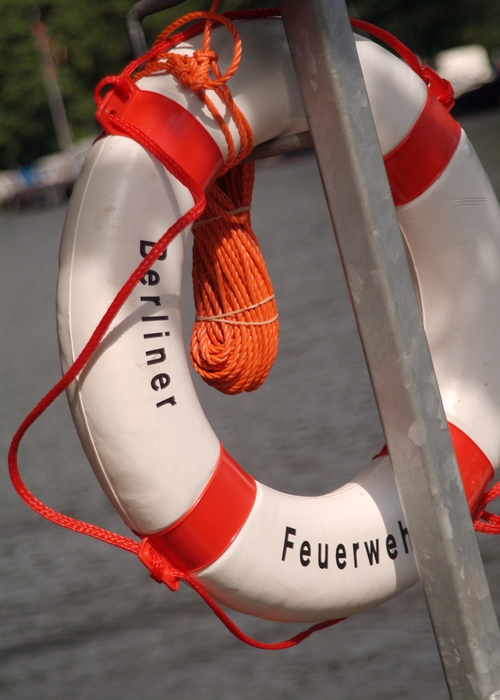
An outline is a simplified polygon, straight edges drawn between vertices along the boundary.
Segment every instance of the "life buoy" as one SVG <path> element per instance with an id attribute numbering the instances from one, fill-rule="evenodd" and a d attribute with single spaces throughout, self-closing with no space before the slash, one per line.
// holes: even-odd
<path id="1" fill-rule="evenodd" d="M 181 274 L 188 231 L 175 239 L 128 299 L 89 365 L 68 391 L 70 406 L 84 449 L 101 485 L 127 526 L 145 538 L 141 555 L 146 562 L 152 549 L 164 557 L 166 583 L 169 564 L 193 575 L 213 597 L 237 610 L 268 619 L 301 622 L 343 617 L 382 603 L 418 580 L 411 547 L 388 455 L 380 455 L 354 481 L 323 497 L 305 498 L 280 493 L 257 483 L 226 453 L 201 409 L 189 373 L 182 340 L 180 302 Z M 488 180 L 465 135 L 419 77 L 400 60 L 366 38 L 355 39 L 380 142 L 416 280 L 428 339 L 469 503 L 474 508 L 500 459 L 500 358 L 496 346 L 499 325 L 500 257 L 500 209 Z M 115 134 L 97 141 L 87 158 L 72 197 L 63 234 L 58 295 L 58 323 L 63 369 L 69 368 L 128 275 L 162 233 L 192 205 L 191 195 L 155 158 L 130 138 Z M 251 125 L 256 143 L 307 129 L 301 101 L 280 19 L 239 22 L 244 49 L 241 65 L 231 84 L 232 94 Z M 202 187 L 208 187 L 220 171 L 227 150 L 220 131 L 197 98 L 164 74 L 141 79 L 127 117 L 162 143 Z M 224 30 L 214 29 L 212 43 L 223 62 L 232 49 Z M 411 438 L 419 441 L 419 425 L 413 425 Z M 179 49 L 192 52 L 196 38 Z"/>

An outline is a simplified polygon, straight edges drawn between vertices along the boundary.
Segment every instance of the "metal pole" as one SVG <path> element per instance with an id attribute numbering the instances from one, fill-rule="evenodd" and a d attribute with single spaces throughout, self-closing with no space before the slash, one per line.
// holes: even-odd
<path id="1" fill-rule="evenodd" d="M 350 291 L 362 288 L 363 292 L 350 295 L 392 461 L 396 479 L 450 694 L 453 700 L 500 699 L 500 634 L 463 490 L 457 497 L 458 470 L 402 241 L 344 0 L 281 0 L 283 18 L 313 140 L 333 225 Z M 411 440 L 411 425 L 419 425 L 419 441 Z"/>
<path id="2" fill-rule="evenodd" d="M 36 9 L 31 12 L 29 17 L 32 33 L 35 39 L 39 57 L 45 88 L 59 147 L 61 151 L 72 145 L 72 136 L 60 90 L 55 66 L 52 57 L 49 38 L 46 27 L 41 20 L 40 9 Z"/>
<path id="3" fill-rule="evenodd" d="M 134 4 L 127 16 L 127 30 L 129 39 L 133 53 L 136 58 L 147 52 L 148 48 L 142 24 L 142 20 L 147 16 L 175 6 L 185 0 L 141 0 Z"/>

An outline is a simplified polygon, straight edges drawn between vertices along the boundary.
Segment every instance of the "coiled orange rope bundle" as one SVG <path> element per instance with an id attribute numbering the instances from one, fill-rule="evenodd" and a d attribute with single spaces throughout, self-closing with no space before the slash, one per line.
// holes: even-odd
<path id="1" fill-rule="evenodd" d="M 200 220 L 194 225 L 193 276 L 196 318 L 191 338 L 191 360 L 196 370 L 208 384 L 227 394 L 234 394 L 257 389 L 265 380 L 276 358 L 278 346 L 278 316 L 271 282 L 257 240 L 250 223 L 250 210 L 254 178 L 254 164 L 239 164 L 252 150 L 253 138 L 249 123 L 233 101 L 227 83 L 237 70 L 242 50 L 241 41 L 234 24 L 215 12 L 220 0 L 215 0 L 209 12 L 193 12 L 171 24 L 157 39 L 158 44 L 188 21 L 206 19 L 202 49 L 188 55 L 167 52 L 158 55 L 143 68 L 134 79 L 160 72 L 168 72 L 176 76 L 182 84 L 191 89 L 206 105 L 224 133 L 228 147 L 228 156 L 223 174 L 207 194 L 207 206 Z M 210 35 L 214 20 L 220 22 L 231 32 L 234 40 L 234 53 L 232 62 L 225 74 L 221 75 L 217 62 L 217 55 L 210 49 Z M 213 90 L 225 103 L 238 129 L 241 145 L 237 153 L 229 128 L 207 94 L 207 90 Z"/>
<path id="2" fill-rule="evenodd" d="M 193 365 L 206 382 L 225 393 L 234 394 L 257 389 L 265 380 L 276 357 L 278 346 L 278 317 L 272 285 L 250 221 L 250 207 L 254 178 L 254 164 L 248 163 L 235 167 L 217 181 L 207 196 L 207 204 L 203 217 L 209 221 L 196 223 L 193 227 L 195 239 L 193 251 L 193 286 L 197 314 L 191 337 L 191 358 Z"/>

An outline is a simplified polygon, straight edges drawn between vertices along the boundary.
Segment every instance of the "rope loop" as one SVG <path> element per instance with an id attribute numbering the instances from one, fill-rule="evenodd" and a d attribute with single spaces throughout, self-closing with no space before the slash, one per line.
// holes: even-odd
<path id="1" fill-rule="evenodd" d="M 426 84 L 428 89 L 437 100 L 450 112 L 455 103 L 454 93 L 453 88 L 450 82 L 440 76 L 432 69 L 428 66 L 421 66 L 418 58 L 411 49 L 389 32 L 377 26 L 365 21 L 356 19 L 350 19 L 352 29 L 357 29 L 365 32 L 375 37 L 386 44 L 402 58 L 407 64 L 420 78 Z"/>
<path id="2" fill-rule="evenodd" d="M 130 79 L 137 80 L 143 75 L 166 70 L 164 58 L 159 56 L 176 43 L 192 37 L 202 30 L 200 22 L 173 37 L 168 38 L 174 30 L 193 20 L 205 20 L 204 48 L 194 58 L 195 68 L 192 61 L 179 61 L 179 72 L 203 100 L 224 134 L 228 143 L 228 158 L 225 172 L 245 158 L 251 150 L 253 142 L 251 131 L 244 117 L 233 101 L 226 84 L 236 71 L 241 57 L 241 41 L 235 27 L 227 18 L 215 13 L 220 0 L 215 0 L 211 12 L 192 13 L 169 26 L 150 51 L 130 63 L 119 76 L 109 76 L 100 81 L 95 91 L 95 101 L 99 108 L 103 102 L 101 91 L 110 85 L 124 101 L 131 95 Z M 151 138 L 136 127 L 115 115 L 111 119 L 126 134 L 152 153 L 164 167 L 190 191 L 194 201 L 193 206 L 165 231 L 119 290 L 84 347 L 69 369 L 31 411 L 18 428 L 11 442 L 8 457 L 9 472 L 12 483 L 20 498 L 38 514 L 55 524 L 102 541 L 135 554 L 143 561 L 140 554 L 147 539 L 143 538 L 142 543 L 60 513 L 44 504 L 31 493 L 23 481 L 19 471 L 18 458 L 19 445 L 28 429 L 70 385 L 88 365 L 122 306 L 147 272 L 175 237 L 195 220 L 201 221 L 205 206 L 205 194 L 183 168 Z M 233 634 L 242 641 L 259 649 L 284 649 L 298 644 L 314 632 L 335 624 L 341 620 L 330 620 L 316 624 L 288 640 L 275 644 L 265 644 L 252 639 L 240 631 L 196 580 L 187 573 L 171 569 L 167 570 L 161 556 L 152 556 L 148 568 L 153 579 L 175 590 L 182 579 L 198 593 Z M 244 258 L 248 257 L 245 246 L 251 243 L 251 257 L 260 255 L 250 224 L 249 210 L 253 180 L 253 165 L 243 164 L 234 171 L 240 175 L 244 203 L 234 193 L 234 185 L 229 178 L 221 191 L 227 194 L 227 202 L 218 192 L 214 196 L 216 219 L 241 229 L 243 246 L 238 243 Z M 220 74 L 216 53 L 210 50 L 210 30 L 214 22 L 227 27 L 235 40 L 233 59 L 225 74 Z M 235 295 L 236 308 L 229 315 L 252 312 L 274 303 L 274 296 L 266 281 L 256 283 L 259 293 L 257 302 Z M 240 151 L 236 154 L 230 130 L 205 93 L 209 89 L 214 89 L 228 107 L 236 122 L 241 140 Z M 233 13 L 234 19 L 275 16 L 278 12 L 274 9 Z M 216 302 L 217 313 L 226 313 L 227 309 Z M 191 68 L 184 72 L 183 65 Z M 259 288 L 263 283 L 265 290 Z"/>
<path id="3" fill-rule="evenodd" d="M 214 89 L 221 88 L 233 77 L 237 70 L 241 59 L 242 49 L 242 44 L 240 36 L 235 26 L 228 18 L 213 11 L 207 12 L 200 11 L 190 13 L 169 25 L 158 37 L 153 47 L 155 55 L 153 60 L 149 61 L 139 73 L 134 76 L 135 80 L 155 72 L 165 70 L 175 75 L 182 81 L 178 72 L 178 65 L 181 69 L 181 73 L 186 74 L 183 65 L 189 65 L 194 74 L 198 72 L 198 66 L 203 66 L 205 85 L 205 89 Z M 194 20 L 202 20 L 205 19 L 204 38 L 202 50 L 195 50 L 192 56 L 166 51 L 163 45 L 176 37 L 171 35 L 182 26 Z M 217 64 L 218 58 L 217 54 L 210 50 L 210 33 L 214 22 L 223 26 L 230 32 L 233 39 L 234 47 L 231 62 L 225 73 L 221 74 Z M 208 78 L 210 68 L 216 78 Z M 212 7 L 216 7 L 220 3 L 216 0 Z"/>
<path id="4" fill-rule="evenodd" d="M 94 91 L 94 98 L 98 109 L 102 104 L 103 100 L 102 93 L 103 88 L 107 86 L 113 86 L 114 90 L 123 101 L 127 101 L 130 97 L 132 91 L 131 88 L 130 81 L 126 75 L 122 74 L 117 76 L 110 76 L 106 77 L 99 82 Z"/>

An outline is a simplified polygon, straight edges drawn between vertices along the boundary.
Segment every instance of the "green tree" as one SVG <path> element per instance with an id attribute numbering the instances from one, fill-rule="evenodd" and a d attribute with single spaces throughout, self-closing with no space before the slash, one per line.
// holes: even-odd
<path id="1" fill-rule="evenodd" d="M 18 163 L 23 164 L 41 153 L 39 143 L 47 142 L 46 148 L 55 150 L 55 135 L 52 139 L 47 135 L 46 126 L 51 119 L 39 71 L 35 46 L 30 33 L 26 12 L 26 6 L 23 0 L 2 0 L 1 7 L 4 20 L 0 25 L 0 52 L 3 57 L 0 67 L 0 93 L 1 97 L 0 118 L 0 167 L 8 167 Z"/>
<path id="2" fill-rule="evenodd" d="M 44 89 L 34 41 L 30 30 L 28 12 L 38 6 L 51 37 L 53 54 L 58 67 L 59 80 L 74 138 L 95 134 L 93 89 L 103 76 L 118 73 L 132 57 L 126 33 L 126 15 L 135 0 L 0 0 L 0 49 L 3 59 L 0 68 L 0 169 L 27 164 L 39 156 L 57 150 L 57 144 Z M 494 0 L 400 0 L 357 0 L 348 4 L 351 14 L 384 27 L 399 37 L 422 57 L 429 57 L 438 50 L 462 44 L 477 42 L 485 45 L 490 51 L 500 46 L 500 0 Z M 183 4 L 144 20 L 149 41 L 174 18 L 193 9 L 208 9 L 210 0 L 189 0 Z M 272 5 L 272 0 L 226 0 L 220 10 Z"/>
<path id="3" fill-rule="evenodd" d="M 41 0 L 39 6 L 50 33 L 54 59 L 59 68 L 59 79 L 70 122 L 76 139 L 94 131 L 92 87 L 105 72 L 114 72 L 130 58 L 125 29 L 125 15 L 131 4 L 126 0 L 108 0 L 104 3 L 93 0 L 81 3 L 70 0 Z M 33 7 L 33 0 L 0 0 L 3 21 L 0 25 L 0 49 L 3 59 L 0 69 L 0 167 L 11 167 L 16 164 L 22 165 L 45 153 L 58 150 L 44 88 L 34 40 L 31 33 L 28 14 Z"/>
<path id="4" fill-rule="evenodd" d="M 423 58 L 428 58 L 440 50 L 473 43 L 483 44 L 490 52 L 500 46 L 500 1 L 492 0 L 422 0 L 356 0 L 347 4 L 351 15 L 376 24 L 391 32 Z"/>
<path id="5" fill-rule="evenodd" d="M 119 72 L 132 57 L 126 31 L 126 16 L 135 0 L 0 0 L 1 21 L 0 26 L 0 50 L 3 60 L 0 66 L 0 169 L 27 164 L 40 156 L 57 150 L 57 143 L 45 93 L 35 45 L 28 19 L 28 11 L 38 7 L 50 34 L 54 57 L 58 67 L 58 77 L 69 120 L 75 139 L 95 133 L 93 89 L 102 77 Z M 174 18 L 195 8 L 208 9 L 209 3 L 202 0 L 189 0 L 180 6 L 145 19 L 146 36 L 150 41 Z M 238 7 L 250 4 L 244 0 L 232 0 L 225 6 Z"/>

